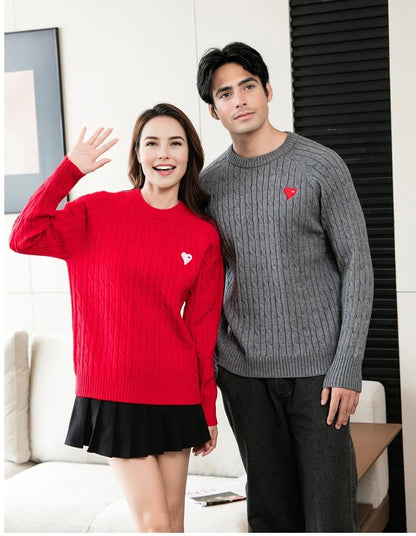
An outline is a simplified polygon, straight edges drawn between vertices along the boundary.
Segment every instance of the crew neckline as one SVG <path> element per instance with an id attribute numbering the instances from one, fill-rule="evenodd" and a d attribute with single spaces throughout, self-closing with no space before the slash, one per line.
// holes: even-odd
<path id="1" fill-rule="evenodd" d="M 234 150 L 232 144 L 228 149 L 226 155 L 229 162 L 233 165 L 244 168 L 251 168 L 264 165 L 273 161 L 289 152 L 294 146 L 297 140 L 297 134 L 290 132 L 286 132 L 287 136 L 281 146 L 274 150 L 266 154 L 252 157 L 244 157 L 237 154 Z"/>
<path id="2" fill-rule="evenodd" d="M 137 188 L 132 191 L 136 193 L 135 199 L 138 203 L 135 203 L 139 210 L 148 216 L 159 219 L 171 219 L 179 216 L 185 210 L 185 206 L 183 202 L 179 200 L 177 204 L 173 207 L 165 209 L 156 208 L 151 205 L 145 200 L 143 196 L 140 188 Z"/>

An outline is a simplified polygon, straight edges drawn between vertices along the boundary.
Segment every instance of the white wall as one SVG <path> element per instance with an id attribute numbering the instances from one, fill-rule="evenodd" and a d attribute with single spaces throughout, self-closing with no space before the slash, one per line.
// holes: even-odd
<path id="1" fill-rule="evenodd" d="M 394 198 L 398 318 L 399 322 L 399 339 L 402 409 L 407 525 L 408 532 L 416 532 L 416 361 L 416 212 L 415 208 L 416 196 L 416 183 L 415 160 L 416 139 L 414 128 L 416 121 L 416 108 L 414 102 L 416 91 L 416 2 L 412 0 L 389 0 L 391 94 Z"/>
<path id="2" fill-rule="evenodd" d="M 198 61 L 203 51 L 212 46 L 222 46 L 234 40 L 242 40 L 257 48 L 263 55 L 270 68 L 272 82 L 276 95 L 271 106 L 272 120 L 283 129 L 292 130 L 290 52 L 288 0 L 258 0 L 254 16 L 248 17 L 246 13 L 254 11 L 250 0 L 160 0 L 156 3 L 139 0 L 35 0 L 5 0 L 5 32 L 54 27 L 59 27 L 63 92 L 65 130 L 68 148 L 73 143 L 82 127 L 112 126 L 120 141 L 111 153 L 113 162 L 98 172 L 87 177 L 74 188 L 71 197 L 98 190 L 112 191 L 129 188 L 127 173 L 127 158 L 133 124 L 142 110 L 159 102 L 168 101 L 182 108 L 190 117 L 201 135 L 208 162 L 225 149 L 230 142 L 227 134 L 218 122 L 209 117 L 206 105 L 200 101 L 196 88 L 196 74 Z M 69 292 L 65 264 L 58 260 L 18 255 L 8 250 L 7 237 L 16 216 L 5 217 L 5 251 L 6 329 L 65 330 L 71 329 Z"/>

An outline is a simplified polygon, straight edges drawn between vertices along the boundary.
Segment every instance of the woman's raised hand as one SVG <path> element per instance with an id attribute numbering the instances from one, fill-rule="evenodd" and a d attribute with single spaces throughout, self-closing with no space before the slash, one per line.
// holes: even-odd
<path id="1" fill-rule="evenodd" d="M 97 159 L 118 142 L 117 138 L 111 140 L 102 145 L 111 133 L 113 129 L 105 129 L 101 128 L 94 132 L 88 140 L 84 141 L 86 130 L 86 126 L 82 130 L 77 142 L 72 148 L 68 154 L 68 158 L 85 174 L 92 172 L 96 170 L 112 160 L 108 158 Z"/>

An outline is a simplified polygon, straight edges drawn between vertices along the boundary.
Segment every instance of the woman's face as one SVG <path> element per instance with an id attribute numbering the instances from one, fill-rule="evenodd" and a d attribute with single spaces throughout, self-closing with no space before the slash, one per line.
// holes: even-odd
<path id="1" fill-rule="evenodd" d="M 144 127 L 141 134 L 139 148 L 137 152 L 138 159 L 141 164 L 145 178 L 145 184 L 146 188 L 152 187 L 159 190 L 179 189 L 179 184 L 186 171 L 188 160 L 188 145 L 185 131 L 182 126 L 176 119 L 166 116 L 158 116 L 148 121 Z"/>

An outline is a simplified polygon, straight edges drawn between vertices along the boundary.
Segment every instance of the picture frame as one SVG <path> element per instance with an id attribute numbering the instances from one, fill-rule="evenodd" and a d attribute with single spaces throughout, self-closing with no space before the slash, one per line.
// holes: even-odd
<path id="1" fill-rule="evenodd" d="M 19 213 L 23 208 L 36 188 L 50 175 L 65 155 L 65 143 L 58 32 L 58 28 L 41 29 L 6 33 L 4 50 L 5 90 L 5 144 L 4 195 L 5 213 Z"/>

